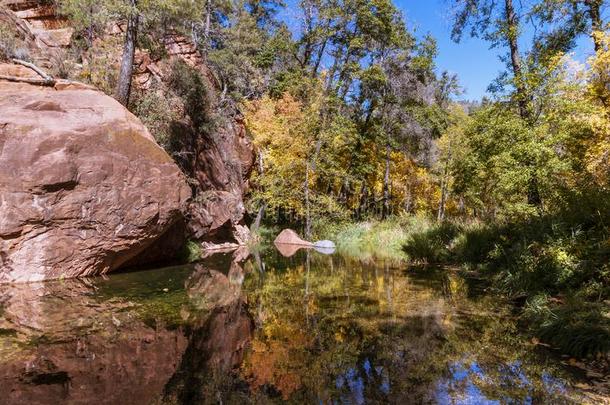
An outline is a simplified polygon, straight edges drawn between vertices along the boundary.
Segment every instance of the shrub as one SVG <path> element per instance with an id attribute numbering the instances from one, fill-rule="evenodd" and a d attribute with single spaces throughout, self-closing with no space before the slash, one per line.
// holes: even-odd
<path id="1" fill-rule="evenodd" d="M 448 261 L 452 255 L 451 250 L 451 245 L 453 241 L 459 234 L 461 230 L 461 226 L 451 222 L 445 222 L 435 225 L 424 231 L 411 234 L 404 245 L 403 249 L 411 260 L 429 263 L 443 263 Z"/>
<path id="2" fill-rule="evenodd" d="M 182 117 L 182 104 L 159 86 L 153 86 L 145 91 L 137 91 L 132 100 L 134 114 L 139 117 L 158 143 L 170 154 L 173 152 L 170 147 L 172 143 L 172 132 L 171 128 L 172 122 L 177 121 Z"/>
<path id="3" fill-rule="evenodd" d="M 185 243 L 177 258 L 184 263 L 192 263 L 197 261 L 201 259 L 202 255 L 202 249 L 199 243 L 190 240 Z"/>
<path id="4" fill-rule="evenodd" d="M 19 36 L 16 30 L 7 22 L 0 21 L 0 61 L 6 61 L 15 58 L 23 60 L 29 60 L 29 52 L 25 43 Z"/>

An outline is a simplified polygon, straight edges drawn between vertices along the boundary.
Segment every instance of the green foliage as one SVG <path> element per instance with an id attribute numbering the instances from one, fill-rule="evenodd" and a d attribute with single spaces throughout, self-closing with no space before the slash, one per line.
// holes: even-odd
<path id="1" fill-rule="evenodd" d="M 461 231 L 461 227 L 455 223 L 449 222 L 442 222 L 433 225 L 424 231 L 411 234 L 404 244 L 404 250 L 411 261 L 421 261 L 429 263 L 443 263 L 450 259 L 450 244 Z"/>
<path id="2" fill-rule="evenodd" d="M 471 206 L 487 218 L 493 218 L 499 215 L 514 216 L 522 216 L 534 213 L 533 208 L 526 198 L 529 186 L 533 178 L 538 179 L 540 191 L 544 197 L 553 197 L 553 192 L 560 184 L 562 175 L 568 170 L 569 161 L 555 153 L 560 144 L 560 135 L 549 132 L 546 126 L 532 128 L 516 114 L 498 105 L 492 105 L 476 112 L 466 127 L 462 144 L 465 150 L 461 151 L 463 158 L 454 162 L 455 192 L 462 194 L 467 198 Z"/>
<path id="3" fill-rule="evenodd" d="M 194 241 L 188 240 L 184 245 L 181 251 L 178 256 L 181 263 L 192 263 L 197 261 L 201 259 L 203 251 L 200 244 Z"/>
<path id="4" fill-rule="evenodd" d="M 180 60 L 173 62 L 170 79 L 169 77 L 170 88 L 182 99 L 186 113 L 191 120 L 196 130 L 203 132 L 212 132 L 215 128 L 215 123 L 212 111 L 212 97 L 211 92 L 199 71 Z"/>

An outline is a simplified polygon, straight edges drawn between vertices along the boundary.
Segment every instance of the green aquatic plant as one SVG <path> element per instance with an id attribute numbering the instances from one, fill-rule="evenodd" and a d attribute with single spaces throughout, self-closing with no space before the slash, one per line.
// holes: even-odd
<path id="1" fill-rule="evenodd" d="M 194 241 L 190 240 L 185 243 L 180 252 L 178 256 L 181 263 L 192 263 L 197 261 L 201 259 L 203 251 L 201 245 Z"/>

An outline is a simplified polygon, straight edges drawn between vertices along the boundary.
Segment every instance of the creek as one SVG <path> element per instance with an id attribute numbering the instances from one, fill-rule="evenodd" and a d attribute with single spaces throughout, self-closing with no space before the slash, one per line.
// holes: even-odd
<path id="1" fill-rule="evenodd" d="M 477 280 L 464 278 L 447 269 L 411 268 L 397 261 L 365 260 L 301 250 L 286 258 L 271 247 L 252 254 L 243 251 L 212 256 L 196 264 L 146 271 L 116 274 L 105 277 L 0 286 L 0 402 L 37 404 L 74 403 L 142 404 L 177 403 L 355 403 L 594 403 L 599 401 L 583 371 L 569 365 L 568 359 L 522 337 L 509 305 L 485 291 Z"/>

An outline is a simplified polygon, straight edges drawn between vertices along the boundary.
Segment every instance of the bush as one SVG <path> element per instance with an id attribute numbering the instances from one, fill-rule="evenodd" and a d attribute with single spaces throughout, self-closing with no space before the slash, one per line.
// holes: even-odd
<path id="1" fill-rule="evenodd" d="M 203 251 L 200 244 L 194 241 L 188 240 L 184 245 L 177 258 L 183 263 L 192 263 L 197 261 L 201 259 Z"/>
<path id="2" fill-rule="evenodd" d="M 0 61 L 7 61 L 13 58 L 24 60 L 29 60 L 29 52 L 25 43 L 19 36 L 16 30 L 8 23 L 0 21 Z"/>
<path id="3" fill-rule="evenodd" d="M 170 154 L 173 152 L 170 147 L 172 143 L 172 122 L 178 121 L 182 116 L 182 107 L 179 101 L 163 90 L 162 86 L 153 86 L 145 91 L 136 91 L 132 100 L 134 114 L 139 117 L 158 143 Z"/>
<path id="4" fill-rule="evenodd" d="M 535 297 L 527 303 L 523 318 L 527 322 L 529 329 L 543 340 L 569 354 L 579 357 L 593 356 L 602 353 L 610 353 L 610 318 L 603 312 L 609 310 L 601 303 L 588 303 L 572 299 L 563 305 L 552 304 L 546 295 Z"/>
<path id="5" fill-rule="evenodd" d="M 411 234 L 404 245 L 403 249 L 411 260 L 429 263 L 443 263 L 449 261 L 451 254 L 451 243 L 457 237 L 461 230 L 461 226 L 451 222 L 444 222 L 433 226 L 423 232 L 415 233 Z"/>

